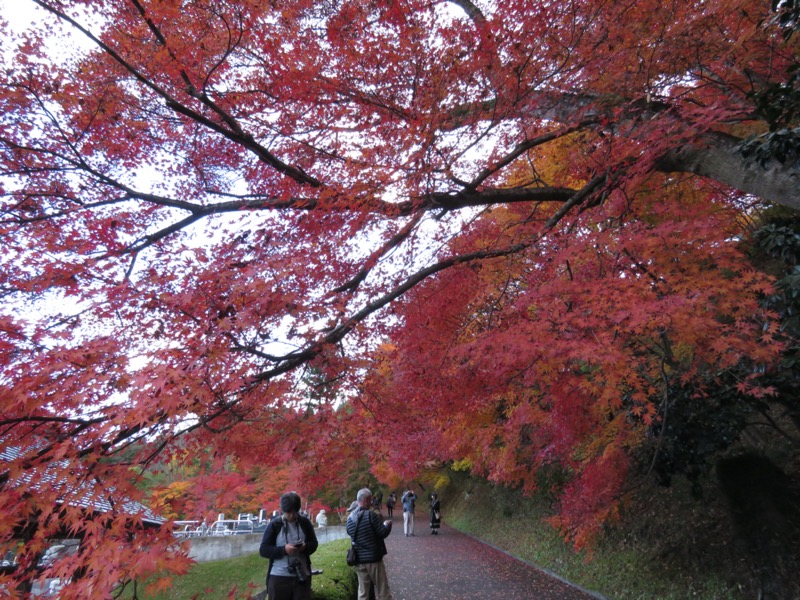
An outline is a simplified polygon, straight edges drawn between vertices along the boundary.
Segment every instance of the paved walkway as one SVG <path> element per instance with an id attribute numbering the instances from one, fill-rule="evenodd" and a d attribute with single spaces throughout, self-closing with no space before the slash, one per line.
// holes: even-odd
<path id="1" fill-rule="evenodd" d="M 585 592 L 499 550 L 444 525 L 437 536 L 430 535 L 427 525 L 427 513 L 418 513 L 414 538 L 403 535 L 402 513 L 394 515 L 392 533 L 386 540 L 388 554 L 384 559 L 387 569 L 394 600 L 465 600 L 470 599 L 495 600 L 597 600 L 600 596 Z"/>

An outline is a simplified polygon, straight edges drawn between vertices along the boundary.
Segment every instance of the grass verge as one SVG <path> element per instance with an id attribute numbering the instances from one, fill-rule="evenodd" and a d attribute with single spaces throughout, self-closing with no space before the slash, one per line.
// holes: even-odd
<path id="1" fill-rule="evenodd" d="M 680 503 L 678 493 L 658 490 L 637 506 L 631 506 L 627 521 L 608 531 L 591 555 L 573 550 L 543 519 L 551 514 L 550 504 L 544 498 L 524 497 L 513 491 L 491 485 L 481 480 L 455 476 L 441 494 L 444 520 L 447 524 L 504 550 L 508 553 L 611 600 L 687 600 L 743 600 L 746 596 L 734 578 L 736 558 L 731 551 L 725 548 L 727 536 L 708 525 L 716 521 L 701 513 L 714 510 L 712 502 L 699 507 Z"/>
<path id="2" fill-rule="evenodd" d="M 248 600 L 257 593 L 265 589 L 265 578 L 268 561 L 256 554 L 226 560 L 195 564 L 186 575 L 174 578 L 170 589 L 156 594 L 147 594 L 143 584 L 136 585 L 136 594 L 130 585 L 123 591 L 120 600 L 129 600 L 133 598 L 152 600 L 192 600 L 201 598 L 205 600 Z M 348 538 L 321 544 L 312 557 L 313 569 L 323 569 L 323 573 L 312 578 L 312 597 L 316 600 L 352 600 L 356 596 L 357 584 L 355 573 L 346 564 L 344 558 L 350 543 Z"/>

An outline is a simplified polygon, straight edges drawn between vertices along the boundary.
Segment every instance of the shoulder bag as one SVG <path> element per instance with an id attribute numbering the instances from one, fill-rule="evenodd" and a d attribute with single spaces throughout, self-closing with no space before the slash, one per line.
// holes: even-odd
<path id="1" fill-rule="evenodd" d="M 357 518 L 357 523 L 355 531 L 351 542 L 351 546 L 348 550 L 346 556 L 346 564 L 349 566 L 354 566 L 358 564 L 358 554 L 355 541 L 357 537 L 358 528 L 362 514 L 362 512 L 360 512 Z"/>

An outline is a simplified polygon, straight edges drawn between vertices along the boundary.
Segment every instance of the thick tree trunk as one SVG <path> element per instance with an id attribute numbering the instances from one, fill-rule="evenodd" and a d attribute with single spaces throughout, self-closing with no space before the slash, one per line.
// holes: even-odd
<path id="1" fill-rule="evenodd" d="M 743 139 L 717 132 L 711 132 L 703 135 L 693 142 L 666 152 L 654 165 L 656 170 L 667 173 L 671 172 L 690 173 L 716 181 L 723 185 L 770 202 L 800 210 L 800 165 L 793 163 L 783 164 L 773 159 L 763 166 L 741 154 L 739 146 Z M 586 120 L 588 128 L 603 127 L 602 122 L 616 120 L 617 133 L 640 139 L 640 125 L 660 116 L 670 109 L 669 104 L 654 102 L 626 102 L 629 109 L 622 117 L 614 115 L 602 98 L 593 94 L 572 94 L 545 90 L 530 95 L 525 106 L 517 108 L 519 118 L 532 118 L 561 123 L 567 126 Z M 474 120 L 477 115 L 485 115 L 487 119 L 492 119 L 498 106 L 494 100 L 461 107 L 453 112 L 445 128 L 452 131 Z M 480 194 L 470 204 L 493 204 L 492 200 Z M 542 196 L 555 190 L 540 189 L 538 193 Z M 551 200 L 558 201 L 564 199 L 555 193 Z M 458 204 L 452 200 L 439 200 L 445 204 Z M 464 196 L 460 194 L 458 200 L 466 205 Z M 511 198 L 507 201 L 522 201 L 522 198 Z M 501 197 L 497 202 L 506 201 Z M 613 106 L 619 108 L 617 101 Z"/>
<path id="2" fill-rule="evenodd" d="M 655 166 L 660 170 L 666 172 L 681 172 L 692 173 L 709 178 L 736 189 L 774 203 L 800 210 L 800 174 L 795 165 L 786 165 L 773 160 L 763 167 L 753 160 L 744 157 L 736 148 L 741 139 L 717 134 L 707 136 L 707 144 L 697 144 L 677 149 L 664 156 Z"/>

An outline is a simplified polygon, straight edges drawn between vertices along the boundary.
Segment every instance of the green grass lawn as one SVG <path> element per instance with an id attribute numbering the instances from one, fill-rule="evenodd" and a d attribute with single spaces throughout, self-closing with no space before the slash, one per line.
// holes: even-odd
<path id="1" fill-rule="evenodd" d="M 129 600 L 133 598 L 153 600 L 191 600 L 195 598 L 205 600 L 245 600 L 265 589 L 265 578 L 268 561 L 257 554 L 253 554 L 227 560 L 196 564 L 187 575 L 174 578 L 171 589 L 158 594 L 146 594 L 144 585 L 138 584 L 135 594 L 130 585 L 122 592 L 121 600 Z M 312 580 L 313 597 L 317 600 L 351 600 L 355 597 L 357 586 L 355 574 L 345 563 L 344 557 L 351 541 L 347 538 L 321 544 L 312 558 L 312 568 L 324 570 L 322 574 L 314 576 Z"/>

